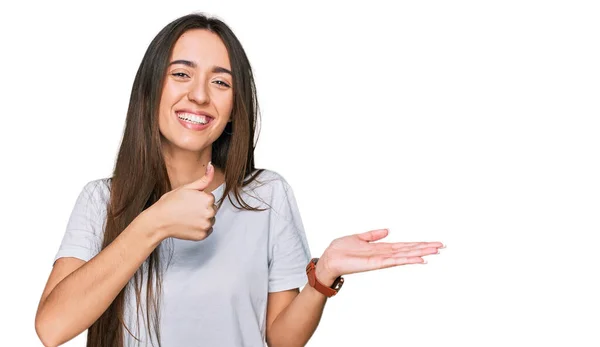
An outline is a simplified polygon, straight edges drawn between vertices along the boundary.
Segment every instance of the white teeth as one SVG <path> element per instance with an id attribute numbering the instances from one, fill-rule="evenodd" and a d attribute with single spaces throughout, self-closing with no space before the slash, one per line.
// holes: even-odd
<path id="1" fill-rule="evenodd" d="M 177 116 L 181 119 L 190 122 L 201 124 L 207 124 L 208 122 L 208 117 L 204 116 L 199 116 L 194 114 L 186 113 L 178 113 Z"/>

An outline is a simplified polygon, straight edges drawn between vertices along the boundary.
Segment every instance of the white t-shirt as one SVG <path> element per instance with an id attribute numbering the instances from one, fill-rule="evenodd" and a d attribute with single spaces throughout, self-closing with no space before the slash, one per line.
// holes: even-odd
<path id="1" fill-rule="evenodd" d="M 292 189 L 282 176 L 273 171 L 266 170 L 258 176 L 258 180 L 243 188 L 242 196 L 249 205 L 262 208 L 272 206 L 267 211 L 251 211 L 235 209 L 227 197 L 217 213 L 212 234 L 204 240 L 197 242 L 171 238 L 163 241 L 161 251 L 163 265 L 170 259 L 163 277 L 163 294 L 160 307 L 161 341 L 163 346 L 265 346 L 266 309 L 268 293 L 303 287 L 307 281 L 305 268 L 311 257 L 302 222 Z M 106 215 L 106 204 L 109 198 L 109 179 L 100 179 L 88 183 L 78 197 L 59 250 L 55 258 L 74 257 L 88 261 L 100 251 Z M 134 334 L 138 334 L 134 295 L 128 295 L 126 313 L 128 327 Z M 140 346 L 150 346 L 142 314 L 139 329 Z M 224 188 L 224 183 L 212 192 L 217 202 L 222 196 Z M 138 342 L 125 331 L 127 346 L 136 346 Z M 142 305 L 145 309 L 145 292 L 142 291 Z M 232 192 L 232 200 L 238 205 Z"/>

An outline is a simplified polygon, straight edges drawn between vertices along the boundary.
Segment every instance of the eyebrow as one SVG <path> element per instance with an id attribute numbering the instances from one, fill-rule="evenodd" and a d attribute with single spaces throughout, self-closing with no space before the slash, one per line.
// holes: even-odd
<path id="1" fill-rule="evenodd" d="M 192 68 L 196 68 L 198 66 L 195 62 L 187 60 L 173 60 L 169 65 L 169 66 L 177 64 L 180 64 L 185 65 Z M 223 67 L 218 66 L 214 66 L 212 70 L 213 73 L 226 73 L 230 75 L 232 75 L 231 71 Z"/>

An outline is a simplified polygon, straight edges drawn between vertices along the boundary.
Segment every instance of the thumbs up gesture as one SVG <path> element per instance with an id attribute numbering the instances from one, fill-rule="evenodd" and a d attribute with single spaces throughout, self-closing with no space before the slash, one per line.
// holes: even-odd
<path id="1" fill-rule="evenodd" d="M 165 194 L 153 205 L 148 209 L 153 213 L 156 224 L 155 226 L 160 229 L 164 238 L 171 237 L 187 240 L 199 241 L 203 240 L 211 234 L 215 219 L 216 212 L 215 199 L 212 193 L 207 193 L 203 191 L 212 181 L 214 177 L 214 166 L 209 162 L 205 175 L 197 180 L 173 190 Z"/>

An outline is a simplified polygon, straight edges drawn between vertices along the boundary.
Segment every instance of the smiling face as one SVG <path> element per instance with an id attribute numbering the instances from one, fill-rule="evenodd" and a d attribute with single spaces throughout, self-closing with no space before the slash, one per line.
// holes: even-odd
<path id="1" fill-rule="evenodd" d="M 168 151 L 181 150 L 199 152 L 206 148 L 211 148 L 211 144 L 218 139 L 230 118 L 233 105 L 233 83 L 229 58 L 227 50 L 219 36 L 207 30 L 199 29 L 186 31 L 175 43 L 167 69 L 160 102 L 159 115 L 159 129 L 164 138 L 163 143 Z"/>

